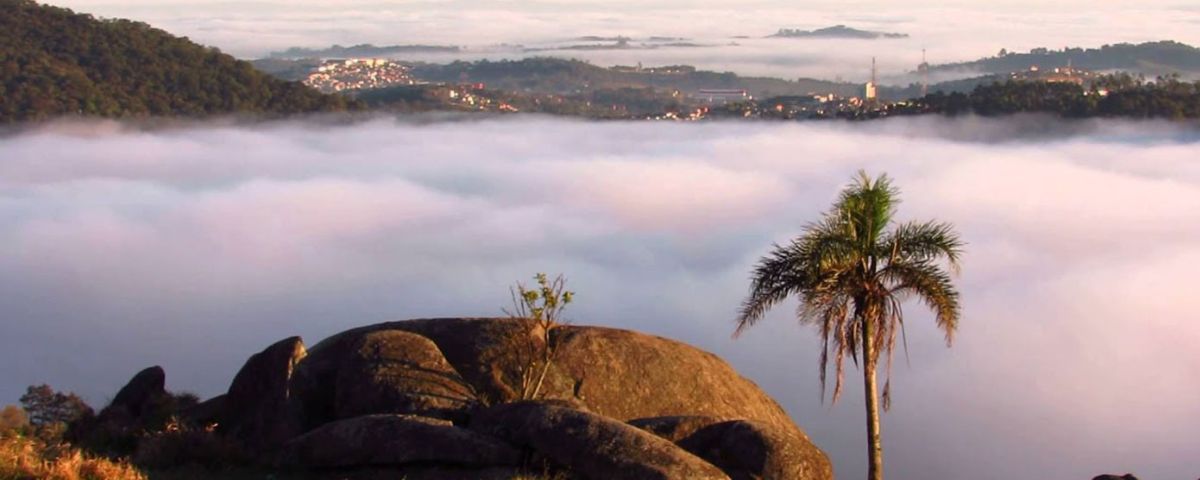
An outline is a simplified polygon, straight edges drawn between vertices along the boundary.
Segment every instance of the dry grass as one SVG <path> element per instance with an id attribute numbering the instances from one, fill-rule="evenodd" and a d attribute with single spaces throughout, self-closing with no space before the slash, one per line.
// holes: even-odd
<path id="1" fill-rule="evenodd" d="M 318 471 L 314 472 L 280 472 L 228 465 L 202 465 L 196 461 L 172 465 L 166 468 L 152 468 L 142 470 L 125 460 L 117 461 L 84 453 L 79 449 L 63 443 L 46 442 L 35 437 L 12 434 L 0 434 L 0 480 L 206 480 L 211 479 L 234 480 L 328 480 L 396 478 L 395 472 L 380 471 L 376 476 L 369 470 L 349 472 Z M 187 449 L 196 448 L 196 443 L 176 439 L 174 435 L 158 435 L 154 443 L 162 442 L 151 456 L 163 459 L 174 458 L 180 448 Z M 527 473 L 514 476 L 510 480 L 568 480 L 572 477 L 565 474 L 546 471 L 541 473 Z"/>
<path id="2" fill-rule="evenodd" d="M 126 462 L 117 462 L 84 454 L 77 449 L 64 445 L 49 445 L 37 439 L 14 435 L 0 436 L 0 480 L 17 480 L 36 479 L 59 480 L 147 480 L 146 476 Z"/>

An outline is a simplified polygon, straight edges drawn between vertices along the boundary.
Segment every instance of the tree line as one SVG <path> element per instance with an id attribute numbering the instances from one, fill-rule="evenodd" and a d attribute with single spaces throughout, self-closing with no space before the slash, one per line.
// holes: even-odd
<path id="1" fill-rule="evenodd" d="M 1154 118 L 1180 120 L 1200 118 L 1200 82 L 1186 82 L 1175 76 L 1159 77 L 1151 81 L 1124 73 L 1099 77 L 1088 86 L 1062 82 L 1024 81 L 1012 80 L 977 87 L 969 93 L 949 93 L 937 92 L 901 105 L 890 106 L 890 114 L 939 113 L 949 115 L 973 114 L 991 116 L 1021 113 L 1047 113 L 1069 118 L 1114 117 L 1145 119 Z"/>

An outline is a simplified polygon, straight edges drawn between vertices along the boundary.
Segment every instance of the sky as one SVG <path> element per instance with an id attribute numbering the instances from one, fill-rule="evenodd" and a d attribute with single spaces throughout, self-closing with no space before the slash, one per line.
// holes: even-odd
<path id="1" fill-rule="evenodd" d="M 539 48 L 575 43 L 572 39 L 585 35 L 645 37 L 656 36 L 682 37 L 707 47 L 645 50 L 556 52 L 552 54 L 584 59 L 605 66 L 643 62 L 648 65 L 686 63 L 714 70 L 787 78 L 808 77 L 864 81 L 870 76 L 871 57 L 877 57 L 883 82 L 908 83 L 925 49 L 930 63 L 948 63 L 994 55 L 1003 48 L 1023 52 L 1036 47 L 1097 47 L 1110 43 L 1173 40 L 1200 45 L 1200 7 L 1181 0 L 1111 1 L 891 1 L 673 0 L 649 2 L 628 0 L 450 1 L 317 1 L 312 0 L 235 2 L 226 0 L 54 0 L 50 3 L 101 16 L 134 18 L 247 59 L 295 46 L 323 48 L 334 44 L 438 44 L 464 47 L 458 55 L 421 55 L 401 59 L 443 62 L 459 59 L 528 57 L 502 44 Z M 841 23 L 856 28 L 909 34 L 911 38 L 896 40 L 810 40 L 761 38 L 784 28 L 816 29 Z"/>
<path id="2" fill-rule="evenodd" d="M 839 479 L 865 476 L 862 393 L 853 380 L 838 405 L 823 404 L 817 391 L 817 333 L 796 324 L 789 301 L 736 341 L 730 335 L 755 260 L 820 216 L 857 169 L 892 174 L 903 193 L 898 220 L 940 219 L 954 223 L 969 244 L 960 278 L 965 315 L 954 346 L 948 349 L 922 306 L 908 304 L 910 359 L 895 366 L 893 409 L 884 415 L 885 456 L 890 479 L 1076 479 L 1128 471 L 1149 479 L 1192 479 L 1200 473 L 1194 434 L 1200 430 L 1200 327 L 1194 274 L 1200 263 L 1200 133 L 1188 125 L 1104 121 L 1064 123 L 1036 116 L 1003 120 L 918 118 L 866 123 L 591 123 L 531 117 L 486 120 L 380 119 L 351 124 L 297 121 L 247 125 L 229 121 L 149 129 L 113 122 L 55 123 L 0 136 L 0 312 L 0 403 L 15 402 L 26 384 L 48 383 L 102 406 L 138 369 L 164 365 L 169 388 L 210 396 L 223 392 L 245 358 L 279 339 L 299 334 L 310 344 L 349 327 L 410 317 L 499 315 L 509 301 L 507 286 L 536 272 L 563 273 L 578 296 L 565 314 L 573 323 L 628 328 L 678 339 L 718 354 L 778 400 L 833 461 Z"/>

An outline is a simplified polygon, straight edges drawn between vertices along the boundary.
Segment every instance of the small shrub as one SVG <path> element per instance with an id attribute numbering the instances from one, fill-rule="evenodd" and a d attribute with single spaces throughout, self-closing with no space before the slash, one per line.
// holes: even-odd
<path id="1" fill-rule="evenodd" d="M 125 409 L 109 407 L 101 411 L 99 415 L 85 414 L 71 424 L 64 438 L 89 452 L 109 457 L 124 457 L 134 455 L 146 437 L 178 427 L 178 412 L 197 405 L 198 396 L 188 393 L 170 394 L 154 399 L 146 405 L 140 415 L 135 417 Z M 188 426 L 193 429 L 198 426 Z"/>
<path id="2" fill-rule="evenodd" d="M 14 405 L 9 405 L 0 410 L 0 435 L 19 433 L 24 433 L 28 431 L 29 425 L 28 417 L 23 409 Z"/>
<path id="3" fill-rule="evenodd" d="M 202 427 L 192 426 L 173 417 L 161 430 L 147 433 L 139 439 L 133 459 L 136 465 L 154 469 L 165 469 L 186 466 L 200 466 L 208 468 L 214 468 L 244 463 L 245 459 L 240 450 L 230 439 L 217 435 L 215 424 Z"/>
<path id="4" fill-rule="evenodd" d="M 553 330 L 562 323 L 561 315 L 566 306 L 573 301 L 575 294 L 565 289 L 566 280 L 561 274 L 550 280 L 545 273 L 538 273 L 534 278 L 537 284 L 534 288 L 528 288 L 520 282 L 510 288 L 513 304 L 513 311 L 503 310 L 510 318 L 532 320 L 538 339 L 527 345 L 518 345 L 516 353 L 521 360 L 522 366 L 519 376 L 519 384 L 518 395 L 521 400 L 536 399 L 539 395 L 547 373 L 552 364 L 556 349 L 552 336 Z"/>

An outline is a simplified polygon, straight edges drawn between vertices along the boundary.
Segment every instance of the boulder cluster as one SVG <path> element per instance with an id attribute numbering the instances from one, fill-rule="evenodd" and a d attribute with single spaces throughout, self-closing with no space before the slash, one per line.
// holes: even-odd
<path id="1" fill-rule="evenodd" d="M 535 323 L 514 319 L 431 319 L 386 323 L 345 331 L 308 348 L 299 337 L 286 338 L 251 356 L 234 378 L 226 393 L 182 410 L 181 414 L 235 443 L 253 461 L 268 467 L 312 471 L 390 470 L 414 478 L 511 478 L 519 471 L 548 469 L 565 478 L 598 479 L 721 479 L 825 480 L 833 477 L 831 463 L 776 402 L 714 355 L 675 341 L 629 331 L 595 327 L 561 326 L 550 335 L 554 355 L 536 399 L 522 399 L 520 384 L 544 338 Z M 144 400 L 162 396 L 164 372 L 155 366 L 137 375 L 113 400 L 134 417 Z"/>

